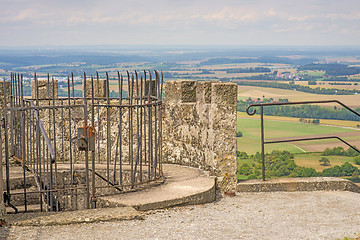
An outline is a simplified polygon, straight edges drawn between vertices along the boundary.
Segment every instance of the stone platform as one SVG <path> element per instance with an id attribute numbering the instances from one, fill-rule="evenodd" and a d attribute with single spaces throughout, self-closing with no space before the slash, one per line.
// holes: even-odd
<path id="1" fill-rule="evenodd" d="M 170 164 L 163 164 L 163 171 L 166 178 L 165 183 L 159 186 L 132 193 L 114 195 L 110 196 L 99 197 L 98 201 L 98 205 L 102 207 L 111 207 L 130 206 L 142 211 L 162 208 L 166 208 L 175 206 L 193 204 L 201 204 L 211 202 L 215 200 L 215 181 L 214 177 L 207 176 L 203 171 L 195 168 Z"/>
<path id="2" fill-rule="evenodd" d="M 158 209 L 184 205 L 190 205 L 208 203 L 215 200 L 215 178 L 208 176 L 205 172 L 198 169 L 184 166 L 169 164 L 163 164 L 163 171 L 166 178 L 165 183 L 161 185 L 140 191 L 115 195 L 99 197 L 97 209 L 92 209 L 76 211 L 60 212 L 58 213 L 50 212 L 8 214 L 4 217 L 8 225 L 28 226 L 36 226 L 59 225 L 78 223 L 137 219 L 141 219 L 142 215 L 141 211 Z"/>

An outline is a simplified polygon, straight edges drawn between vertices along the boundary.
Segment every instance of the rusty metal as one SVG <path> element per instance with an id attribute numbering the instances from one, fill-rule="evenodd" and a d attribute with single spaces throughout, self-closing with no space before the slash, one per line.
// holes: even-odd
<path id="1" fill-rule="evenodd" d="M 341 138 L 337 136 L 316 137 L 302 138 L 291 139 L 274 141 L 266 141 L 264 131 L 264 117 L 263 108 L 266 106 L 289 105 L 303 105 L 307 104 L 328 103 L 336 103 L 340 105 L 348 110 L 354 114 L 360 117 L 360 113 L 357 112 L 352 109 L 341 102 L 337 100 L 325 100 L 321 101 L 309 101 L 295 102 L 273 103 L 265 103 L 251 104 L 247 107 L 246 111 L 248 115 L 253 115 L 256 113 L 256 109 L 253 107 L 260 107 L 261 137 L 261 145 L 262 167 L 262 180 L 265 181 L 265 153 L 264 146 L 265 144 L 282 143 L 300 141 L 322 140 L 327 139 L 337 139 L 356 151 L 360 153 L 360 150 L 350 144 Z M 252 107 L 254 111 L 249 111 Z"/>
<path id="2" fill-rule="evenodd" d="M 123 80 L 123 75 L 117 71 L 118 97 L 110 96 L 110 74 L 106 73 L 104 95 L 101 95 L 100 76 L 96 73 L 97 91 L 94 87 L 95 80 L 93 76 L 87 77 L 85 73 L 80 79 L 72 74 L 67 77 L 67 97 L 57 97 L 54 78 L 48 74 L 44 80 L 39 80 L 38 76 L 34 74 L 34 98 L 25 98 L 23 92 L 23 76 L 18 74 L 10 74 L 10 90 L 6 89 L 4 80 L 5 113 L 3 121 L 5 140 L 5 160 L 7 188 L 6 193 L 6 201 L 8 206 L 12 206 L 17 213 L 17 208 L 11 202 L 11 196 L 21 194 L 12 192 L 8 185 L 12 176 L 10 159 L 17 159 L 21 163 L 24 186 L 22 194 L 24 198 L 25 212 L 28 206 L 27 195 L 32 194 L 39 194 L 39 203 L 41 211 L 58 211 L 64 208 L 65 204 L 64 199 L 70 199 L 69 205 L 71 209 L 77 209 L 79 204 L 75 199 L 84 199 L 82 203 L 85 208 L 96 208 L 96 201 L 100 196 L 105 194 L 102 189 L 109 189 L 112 194 L 130 191 L 135 191 L 152 182 L 158 182 L 163 179 L 161 147 L 162 139 L 161 119 L 163 78 L 162 73 L 154 72 L 154 80 L 152 72 L 145 72 L 126 73 L 127 81 Z M 28 190 L 26 186 L 27 178 L 34 176 L 37 190 Z M 83 85 L 83 97 L 75 96 L 75 86 L 80 80 Z M 38 90 L 47 86 L 47 92 Z M 64 198 L 64 194 L 68 193 L 69 197 Z M 79 198 L 79 194 L 84 194 L 83 197 Z M 127 83 L 129 87 L 123 87 Z M 127 96 L 123 93 L 127 91 Z"/>

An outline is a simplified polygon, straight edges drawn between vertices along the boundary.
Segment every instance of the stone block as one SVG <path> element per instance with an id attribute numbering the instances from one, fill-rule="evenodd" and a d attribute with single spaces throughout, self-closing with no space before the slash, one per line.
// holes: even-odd
<path id="1" fill-rule="evenodd" d="M 220 82 L 218 83 L 212 83 L 212 103 L 215 103 L 221 105 L 234 105 L 236 108 L 237 96 L 237 85 L 234 83 L 224 83 Z"/>
<path id="2" fill-rule="evenodd" d="M 185 103 L 192 102 L 196 102 L 196 88 L 197 86 L 196 81 L 188 80 L 183 80 L 185 81 L 181 81 L 180 91 L 181 95 L 181 102 Z"/>
<path id="3" fill-rule="evenodd" d="M 197 102 L 199 103 L 210 104 L 211 102 L 211 87 L 212 83 L 208 81 L 200 81 L 202 82 L 197 82 L 196 92 Z"/>
<path id="4" fill-rule="evenodd" d="M 179 88 L 179 81 L 167 81 L 165 84 L 164 88 L 165 92 L 165 100 L 166 98 L 165 104 L 166 104 L 170 107 L 176 106 L 180 101 L 181 97 L 181 94 Z"/>
<path id="5" fill-rule="evenodd" d="M 107 96 L 106 91 L 107 93 L 106 79 L 99 79 L 99 81 L 98 82 L 95 78 L 93 81 L 94 96 L 95 98 L 99 97 L 100 98 L 104 98 Z M 91 98 L 92 94 L 92 83 L 91 79 L 87 79 L 86 82 L 86 97 Z M 84 85 L 83 88 L 81 89 L 84 89 Z"/>
<path id="6" fill-rule="evenodd" d="M 56 98 L 58 97 L 58 81 L 56 78 L 53 82 L 52 80 L 48 81 L 47 79 L 39 79 L 38 82 L 38 98 L 41 99 L 47 99 L 51 98 L 52 100 L 53 96 Z M 35 81 L 32 81 L 31 84 L 31 95 L 34 100 L 37 96 L 36 95 L 36 86 Z M 54 89 L 54 93 L 53 95 L 53 91 Z M 54 87 L 53 85 L 54 83 Z"/>

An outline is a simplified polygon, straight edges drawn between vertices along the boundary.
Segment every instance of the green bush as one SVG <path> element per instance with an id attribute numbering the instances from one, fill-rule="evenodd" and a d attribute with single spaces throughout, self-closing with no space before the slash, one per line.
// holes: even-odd
<path id="1" fill-rule="evenodd" d="M 319 160 L 320 164 L 321 165 L 326 166 L 330 166 L 330 162 L 328 158 L 324 157 L 323 157 Z"/>
<path id="2" fill-rule="evenodd" d="M 355 173 L 353 172 L 359 172 L 359 169 L 348 162 L 346 162 L 340 166 L 336 166 L 326 169 L 325 168 L 322 172 L 322 175 L 328 177 L 334 177 L 347 176 L 351 176 Z"/>
<path id="3" fill-rule="evenodd" d="M 238 137 L 242 137 L 242 135 L 243 135 L 241 131 L 237 131 L 236 136 Z"/>
<path id="4" fill-rule="evenodd" d="M 360 165 L 360 156 L 358 156 L 354 158 L 354 162 L 358 165 Z"/>
<path id="5" fill-rule="evenodd" d="M 239 169 L 238 173 L 242 175 L 249 175 L 253 174 L 252 168 L 248 165 L 250 164 L 244 163 Z"/>
<path id="6" fill-rule="evenodd" d="M 254 174 L 252 174 L 248 176 L 248 179 L 257 179 L 257 176 Z"/>

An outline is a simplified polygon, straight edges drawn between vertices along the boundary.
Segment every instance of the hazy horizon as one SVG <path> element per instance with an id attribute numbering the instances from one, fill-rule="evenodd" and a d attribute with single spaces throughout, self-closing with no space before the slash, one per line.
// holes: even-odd
<path id="1" fill-rule="evenodd" d="M 0 28 L 2 35 L 0 39 L 0 47 L 5 48 L 24 47 L 29 48 L 44 47 L 105 46 L 114 46 L 123 45 L 130 46 L 147 45 L 164 46 L 168 45 L 197 46 L 304 46 L 359 46 L 360 30 L 360 15 L 358 11 L 360 4 L 359 0 L 308 0 L 296 1 L 274 0 L 270 1 L 262 0 L 255 0 L 251 1 L 241 0 L 207 1 L 203 0 L 160 0 L 156 1 L 130 0 L 119 1 L 111 0 L 97 1 L 93 0 L 83 1 L 53 1 L 39 0 L 35 1 L 17 0 L 2 0 L 2 10 L 0 14 Z"/>

